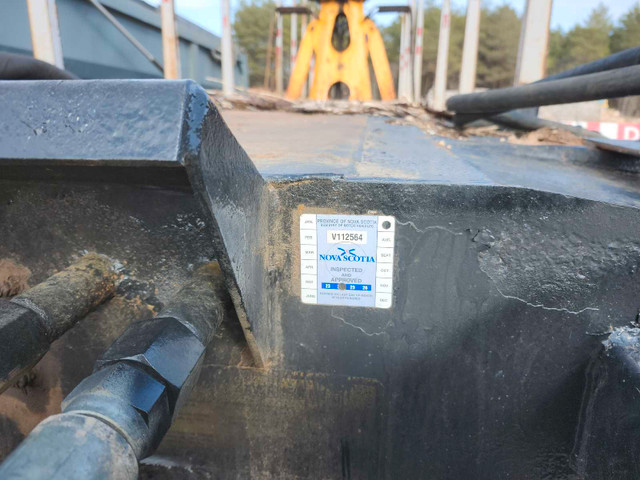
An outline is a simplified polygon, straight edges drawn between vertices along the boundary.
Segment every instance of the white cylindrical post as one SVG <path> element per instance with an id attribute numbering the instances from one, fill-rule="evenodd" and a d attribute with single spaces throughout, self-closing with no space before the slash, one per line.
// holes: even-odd
<path id="1" fill-rule="evenodd" d="M 403 98 L 405 94 L 405 87 L 406 83 L 405 78 L 406 74 L 405 67 L 405 62 L 404 58 L 405 50 L 405 29 L 406 25 L 405 22 L 405 18 L 406 14 L 401 14 L 400 23 L 401 30 L 400 33 L 400 44 L 398 66 L 398 85 L 397 89 L 398 93 L 398 98 Z"/>
<path id="2" fill-rule="evenodd" d="M 174 5 L 174 0 L 162 0 L 161 9 L 161 28 L 163 51 L 163 66 L 165 79 L 180 79 L 181 73 L 179 51 L 179 38 L 177 32 Z"/>
<path id="3" fill-rule="evenodd" d="M 226 95 L 231 95 L 234 91 L 234 66 L 233 55 L 232 38 L 229 0 L 221 0 L 222 16 L 222 28 L 221 51 L 222 57 L 222 81 L 223 93 Z"/>
<path id="4" fill-rule="evenodd" d="M 55 0 L 27 0 L 27 6 L 34 57 L 37 59 L 47 62 L 59 68 L 64 69 L 63 55 Z"/>
<path id="5" fill-rule="evenodd" d="M 411 84 L 411 72 L 410 68 L 411 60 L 411 16 L 407 13 L 403 13 L 401 19 L 401 35 L 398 83 L 398 98 L 407 101 L 412 101 L 413 95 Z"/>
<path id="6" fill-rule="evenodd" d="M 292 72 L 294 68 L 295 63 L 297 54 L 298 42 L 298 19 L 297 14 L 293 13 L 291 16 L 290 41 L 290 71 Z M 296 0 L 293 0 L 291 5 L 296 6 Z"/>
<path id="7" fill-rule="evenodd" d="M 420 101 L 422 94 L 422 81 L 423 45 L 424 15 L 423 6 L 424 8 L 424 0 L 418 0 L 417 4 L 416 15 L 415 43 L 414 52 L 414 79 L 413 77 L 414 85 L 414 98 L 416 101 Z"/>
<path id="8" fill-rule="evenodd" d="M 405 83 L 406 81 L 405 90 L 405 99 L 410 102 L 413 101 L 413 88 L 412 65 L 413 51 L 412 44 L 412 14 L 405 14 L 405 33 L 406 37 L 405 42 Z"/>
<path id="9" fill-rule="evenodd" d="M 465 24 L 465 32 L 463 48 L 462 61 L 459 84 L 459 89 L 460 93 L 472 93 L 475 87 L 475 83 L 478 51 L 479 37 L 481 0 L 468 0 L 467 10 Z"/>
<path id="10" fill-rule="evenodd" d="M 450 0 L 443 0 L 442 5 L 439 38 L 434 87 L 433 109 L 437 111 L 444 111 L 446 107 L 445 102 L 445 97 L 447 81 L 448 55 L 449 50 L 450 28 Z"/>
<path id="11" fill-rule="evenodd" d="M 304 37 L 307 27 L 308 22 L 308 18 L 306 14 L 303 14 L 301 18 L 301 36 Z M 302 97 L 308 97 L 308 91 L 310 87 L 310 83 L 312 74 L 311 68 L 310 67 L 309 77 L 303 88 Z M 302 0 L 302 6 L 307 7 L 307 0 Z"/>
<path id="12" fill-rule="evenodd" d="M 276 14 L 277 18 L 276 22 L 275 57 L 275 69 L 276 91 L 279 95 L 283 95 L 283 22 L 283 17 L 278 11 Z M 278 2 L 277 6 L 280 6 L 280 2 Z"/>
<path id="13" fill-rule="evenodd" d="M 549 30 L 552 7 L 552 0 L 527 0 L 525 13 L 523 17 L 514 83 L 516 86 L 537 81 L 545 76 L 546 60 L 549 37 Z"/>

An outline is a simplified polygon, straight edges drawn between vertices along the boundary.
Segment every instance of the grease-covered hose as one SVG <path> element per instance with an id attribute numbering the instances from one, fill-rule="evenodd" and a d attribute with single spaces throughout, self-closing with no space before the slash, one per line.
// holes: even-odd
<path id="1" fill-rule="evenodd" d="M 46 62 L 38 60 L 32 57 L 23 55 L 0 52 L 0 80 L 54 80 L 58 79 L 71 80 L 78 79 L 77 76 L 65 70 L 60 69 Z"/>

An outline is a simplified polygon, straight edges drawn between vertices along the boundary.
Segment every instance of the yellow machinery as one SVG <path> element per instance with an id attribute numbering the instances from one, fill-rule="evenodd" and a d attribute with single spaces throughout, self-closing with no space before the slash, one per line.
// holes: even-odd
<path id="1" fill-rule="evenodd" d="M 339 1 L 320 1 L 321 7 L 318 17 L 310 22 L 303 36 L 290 79 L 286 96 L 292 100 L 300 97 L 309 72 L 312 57 L 315 56 L 315 68 L 313 81 L 308 97 L 317 100 L 329 99 L 331 87 L 338 88 L 346 84 L 349 100 L 372 100 L 372 92 L 368 59 L 370 57 L 382 100 L 396 99 L 393 80 L 382 38 L 373 21 L 364 15 L 363 2 L 355 0 Z"/>

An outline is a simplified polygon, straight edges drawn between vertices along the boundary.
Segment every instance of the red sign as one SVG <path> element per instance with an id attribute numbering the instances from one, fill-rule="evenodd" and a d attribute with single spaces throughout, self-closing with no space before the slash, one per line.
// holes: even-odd
<path id="1" fill-rule="evenodd" d="M 573 125 L 580 126 L 589 130 L 598 132 L 608 138 L 622 140 L 640 140 L 640 123 L 628 123 L 606 122 L 569 122 Z"/>

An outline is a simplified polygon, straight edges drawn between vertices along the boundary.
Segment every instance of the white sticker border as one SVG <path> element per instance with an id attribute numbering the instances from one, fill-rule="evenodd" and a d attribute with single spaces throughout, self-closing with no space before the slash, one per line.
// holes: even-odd
<path id="1" fill-rule="evenodd" d="M 378 233 L 377 240 L 375 288 L 375 303 L 373 308 L 389 309 L 393 302 L 393 271 L 395 240 L 395 218 L 391 216 L 377 215 L 377 223 Z M 300 245 L 301 258 L 300 262 L 301 296 L 302 303 L 311 305 L 318 304 L 318 259 L 311 260 L 308 256 L 304 259 L 302 253 L 305 248 L 317 251 L 317 214 L 300 214 L 299 220 L 300 224 Z M 364 216 L 362 215 L 351 215 L 335 214 L 339 216 Z M 356 305 L 350 307 L 372 308 Z M 315 276 L 315 282 L 313 282 L 312 276 Z M 367 216 L 376 216 L 376 215 L 363 215 Z M 315 284 L 315 288 L 310 287 Z"/>

